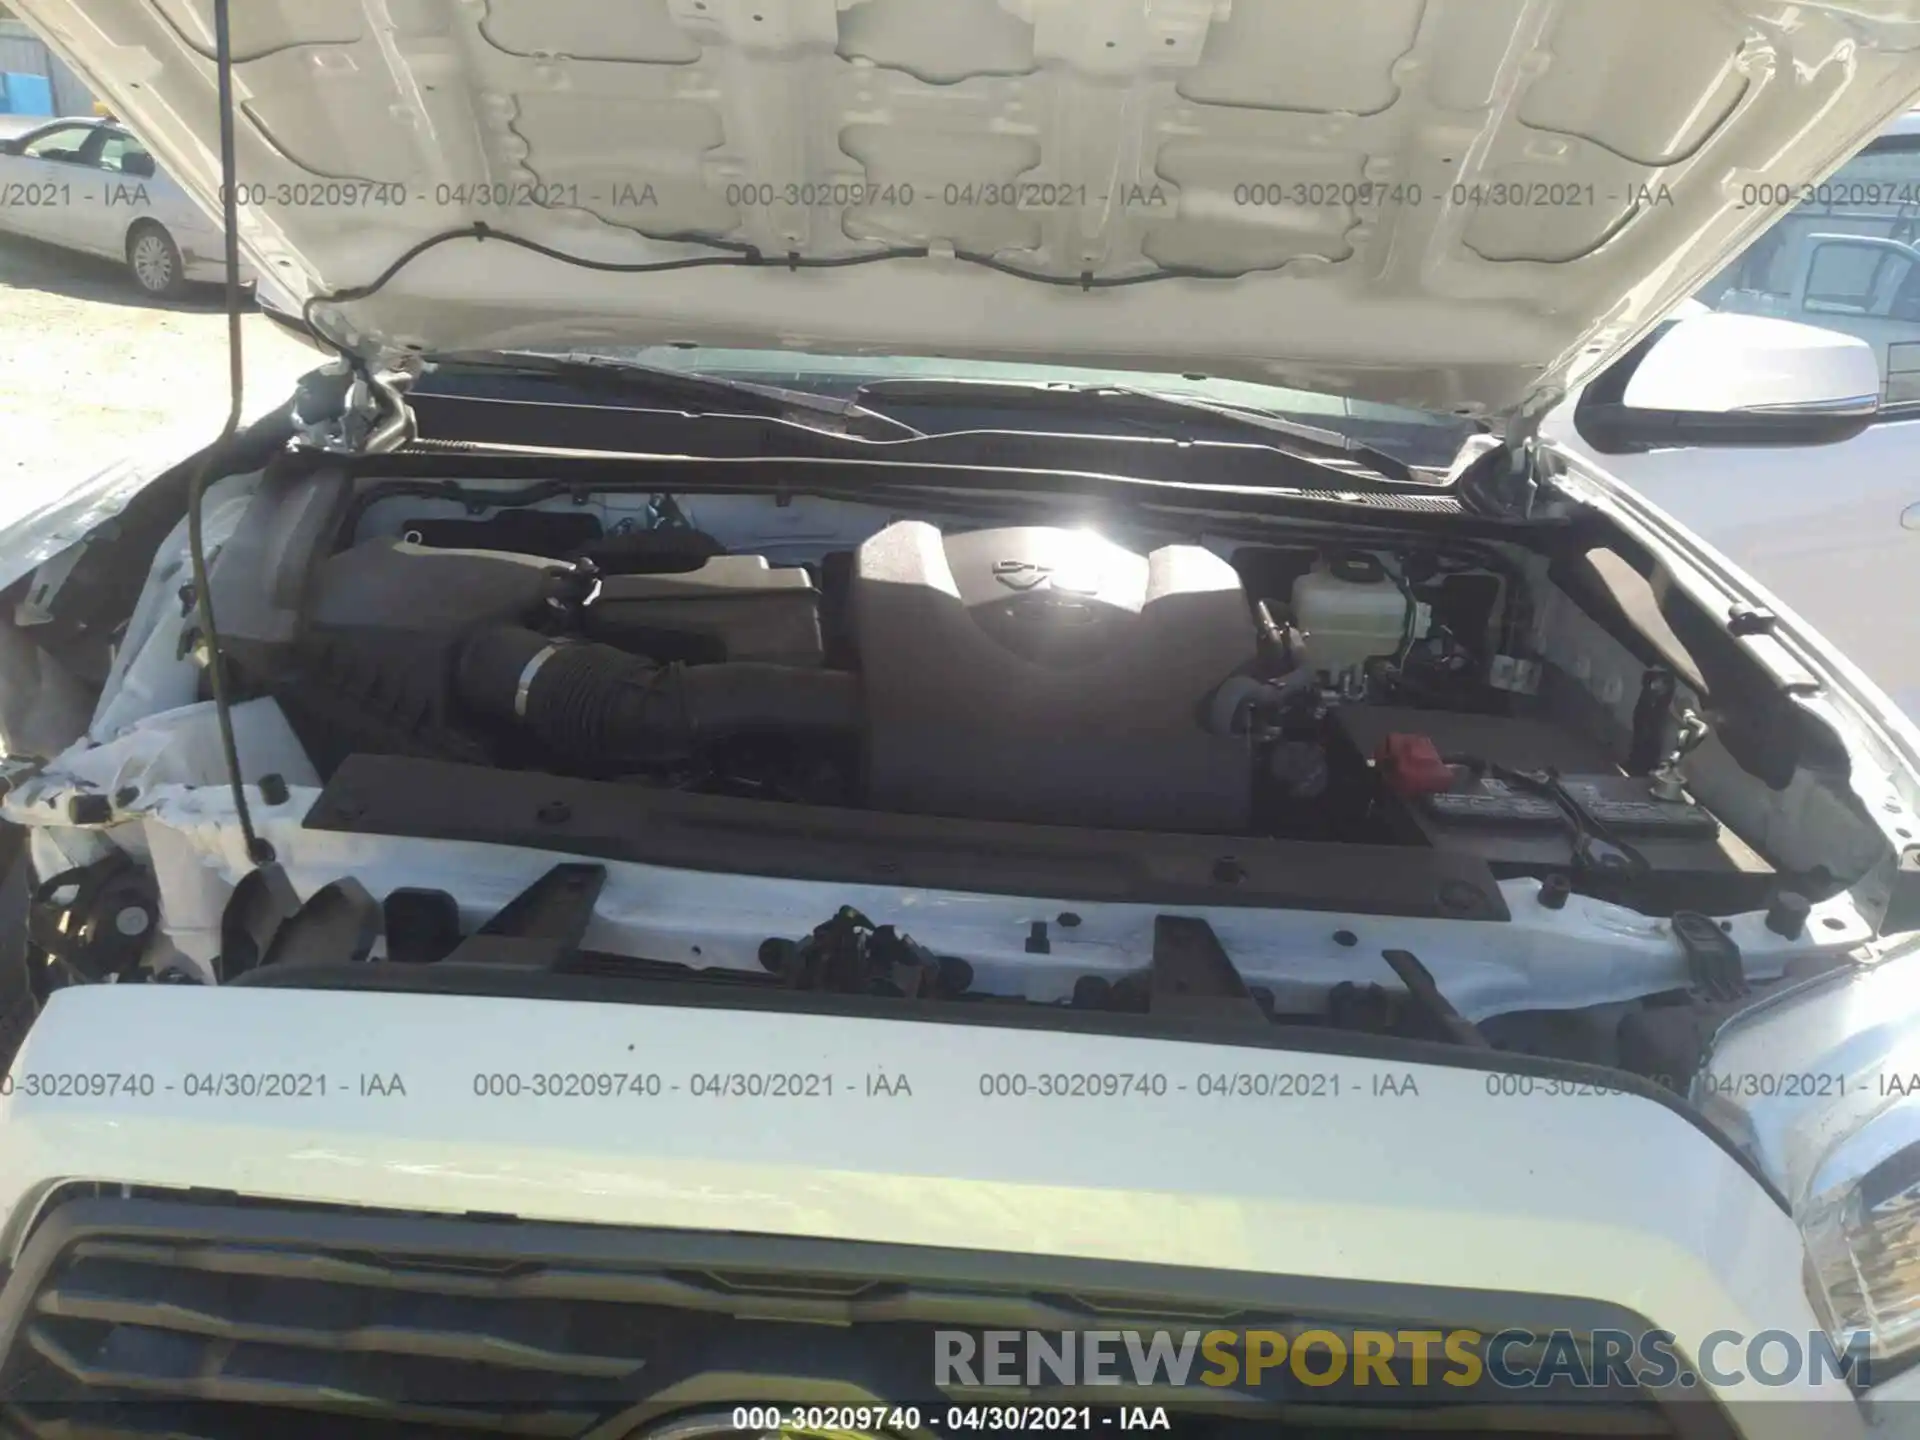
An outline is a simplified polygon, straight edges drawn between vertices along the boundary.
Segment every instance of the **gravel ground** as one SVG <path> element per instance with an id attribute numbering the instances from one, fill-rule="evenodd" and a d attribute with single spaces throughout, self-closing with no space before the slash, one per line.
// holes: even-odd
<path id="1" fill-rule="evenodd" d="M 211 286 L 170 305 L 144 299 L 120 265 L 0 234 L 0 519 L 27 512 L 175 425 L 201 426 L 210 441 L 224 421 L 229 405 L 224 292 Z M 322 361 L 318 354 L 282 333 L 251 308 L 242 323 L 248 413 L 258 413 L 285 398 L 296 378 Z"/>

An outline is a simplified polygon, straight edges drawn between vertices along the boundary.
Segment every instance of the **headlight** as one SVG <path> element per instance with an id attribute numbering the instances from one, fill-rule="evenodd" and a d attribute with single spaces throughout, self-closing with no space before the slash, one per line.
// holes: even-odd
<path id="1" fill-rule="evenodd" d="M 1875 964 L 1837 973 L 1779 995 L 1736 1017 L 1722 1029 L 1692 1090 L 1696 1105 L 1748 1152 L 1785 1195 L 1804 1237 L 1808 1296 L 1831 1333 L 1837 1353 L 1845 1353 L 1864 1336 L 1867 1355 L 1877 1361 L 1920 1354 L 1920 949 L 1908 948 Z"/>
<path id="2" fill-rule="evenodd" d="M 1810 1295 L 1839 1346 L 1851 1334 L 1865 1332 L 1873 1359 L 1885 1359 L 1920 1345 L 1920 1106 L 1900 1105 L 1839 1144 L 1820 1167 L 1800 1216 L 1807 1246 Z"/>

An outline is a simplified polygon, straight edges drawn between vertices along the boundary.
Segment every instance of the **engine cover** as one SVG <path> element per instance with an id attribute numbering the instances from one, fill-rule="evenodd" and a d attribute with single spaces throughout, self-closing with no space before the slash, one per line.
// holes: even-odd
<path id="1" fill-rule="evenodd" d="M 851 601 L 865 694 L 868 805 L 885 810 L 1107 828 L 1241 832 L 1251 825 L 1251 750 L 1246 737 L 1211 733 L 1205 726 L 1206 704 L 1219 684 L 1257 658 L 1257 633 L 1238 576 L 1229 564 L 1199 546 L 1168 546 L 1143 557 L 1089 533 L 1046 528 L 999 529 L 946 536 L 927 523 L 903 520 L 870 537 L 855 554 Z"/>

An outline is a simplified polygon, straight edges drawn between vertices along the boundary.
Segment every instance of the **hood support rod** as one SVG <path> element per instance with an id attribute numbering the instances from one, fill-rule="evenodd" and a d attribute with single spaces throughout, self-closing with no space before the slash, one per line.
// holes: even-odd
<path id="1" fill-rule="evenodd" d="M 222 753 L 249 862 L 257 866 L 273 861 L 273 848 L 254 831 L 233 725 L 226 673 L 214 612 L 203 529 L 204 496 L 239 428 L 243 408 L 244 386 L 237 216 L 237 190 L 229 0 L 214 0 L 221 165 L 230 403 L 226 421 L 191 482 L 187 504 L 189 551 L 198 622 L 217 719 Z"/>

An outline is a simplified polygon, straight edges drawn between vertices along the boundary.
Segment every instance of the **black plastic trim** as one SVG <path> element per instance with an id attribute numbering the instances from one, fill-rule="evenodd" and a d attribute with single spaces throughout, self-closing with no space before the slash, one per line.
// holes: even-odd
<path id="1" fill-rule="evenodd" d="M 1078 405 L 1056 419 L 1072 431 L 1014 429 L 953 431 L 914 438 L 869 439 L 763 415 L 691 413 L 646 402 L 585 403 L 433 393 L 422 385 L 407 396 L 423 437 L 500 445 L 549 446 L 619 452 L 656 447 L 710 457 L 757 458 L 776 451 L 795 457 L 957 464 L 1021 464 L 1041 468 L 1074 468 L 1120 460 L 1127 472 L 1146 478 L 1224 485 L 1331 488 L 1376 494 L 1447 497 L 1447 485 L 1413 478 L 1392 479 L 1298 455 L 1262 442 L 1100 432 L 1090 427 L 1100 422 Z M 1116 423 L 1139 423 L 1130 413 L 1116 417 Z M 1221 425 L 1202 414 L 1195 423 Z"/>
<path id="2" fill-rule="evenodd" d="M 1585 1298 L 1487 1288 L 1425 1286 L 1134 1262 L 745 1233 L 625 1228 L 518 1221 L 499 1215 L 432 1215 L 248 1200 L 222 1192 L 148 1190 L 111 1199 L 78 1185 L 52 1199 L 0 1298 L 0 1340 L 10 1354 L 24 1337 L 34 1299 L 79 1246 L 241 1250 L 272 1275 L 276 1250 L 296 1275 L 305 1255 L 337 1253 L 361 1270 L 384 1265 L 498 1274 L 547 1272 L 576 1277 L 629 1275 L 644 1288 L 650 1277 L 708 1275 L 721 1295 L 737 1277 L 742 1296 L 791 1290 L 827 1296 L 895 1285 L 929 1295 L 952 1292 L 987 1303 L 997 1294 L 1017 1305 L 1023 1296 L 1056 1310 L 1177 1317 L 1233 1314 L 1271 1324 L 1304 1317 L 1317 1324 L 1580 1334 L 1656 1331 L 1650 1320 L 1626 1306 Z M 1670 1427 L 1659 1432 L 1693 1440 L 1738 1440 L 1737 1415 L 1698 1385 L 1690 1369 L 1679 1383 L 1641 1392 Z M 593 1435 L 625 1434 L 638 1421 L 661 1418 L 662 1402 L 642 1399 L 595 1425 Z M 1832 1411 L 1801 1406 L 1811 1434 Z M 919 1399 L 939 1407 L 932 1389 Z M 1527 1431 L 1557 1429 L 1550 1420 Z"/>
<path id="3" fill-rule="evenodd" d="M 338 768 L 304 822 L 308 829 L 486 843 L 711 872 L 1046 897 L 1065 900 L 1348 911 L 1451 920 L 1506 921 L 1511 914 L 1488 866 L 1478 859 L 1422 848 L 1049 827 L 753 801 L 403 757 L 354 755 Z"/>
<path id="4" fill-rule="evenodd" d="M 625 422 L 624 450 L 593 454 L 531 454 L 487 448 L 507 443 L 482 425 L 447 427 L 402 450 L 350 460 L 354 474 L 370 478 L 459 481 L 480 473 L 491 479 L 555 482 L 559 493 L 590 486 L 695 493 L 815 494 L 879 504 L 896 503 L 906 487 L 975 492 L 973 504 L 994 500 L 993 492 L 1131 502 L 1150 501 L 1254 515 L 1361 521 L 1367 515 L 1439 534 L 1488 539 L 1517 539 L 1558 523 L 1471 513 L 1446 486 L 1347 485 L 1349 477 L 1321 471 L 1303 483 L 1264 472 L 1241 456 L 1240 473 L 1214 453 L 1250 450 L 1263 468 L 1271 454 L 1255 447 L 1133 436 L 1032 435 L 1020 432 L 984 432 L 936 437 L 945 450 L 900 452 L 897 446 L 929 442 L 850 442 L 863 447 L 836 454 L 812 453 L 818 446 L 788 444 L 789 426 L 735 445 L 715 445 L 712 433 L 687 434 L 685 425 L 716 423 L 710 418 L 613 411 L 608 423 Z M 570 430 L 532 427 L 525 445 L 580 444 Z M 666 454 L 632 453 L 642 445 L 657 445 Z M 749 416 L 742 425 L 781 425 Z M 516 402 L 474 401 L 474 407 L 508 405 Z M 876 499 L 874 492 L 889 485 L 895 493 Z"/>
<path id="5" fill-rule="evenodd" d="M 733 1232 L 614 1228 L 461 1216 L 438 1216 L 140 1196 L 129 1198 L 76 1198 L 49 1210 L 28 1240 L 0 1296 L 0 1354 L 13 1351 L 36 1296 L 72 1247 L 92 1240 L 201 1243 L 350 1251 L 359 1255 L 454 1259 L 503 1267 L 516 1263 L 578 1268 L 648 1267 L 719 1274 L 930 1285 L 1095 1297 L 1204 1313 L 1221 1308 L 1448 1329 L 1556 1331 L 1653 1330 L 1653 1322 L 1626 1307 L 1581 1297 L 1272 1274 L 1081 1258 Z M 1700 1395 L 1666 1413 L 1689 1436 L 1731 1440 L 1737 1434 L 1723 1408 Z"/>
<path id="6" fill-rule="evenodd" d="M 1577 406 L 1576 425 L 1582 437 L 1603 454 L 1630 454 L 1671 447 L 1814 447 L 1841 443 L 1862 433 L 1876 420 L 1878 411 L 1853 413 L 1699 412 L 1647 409 L 1618 405 L 1585 404 Z"/>

